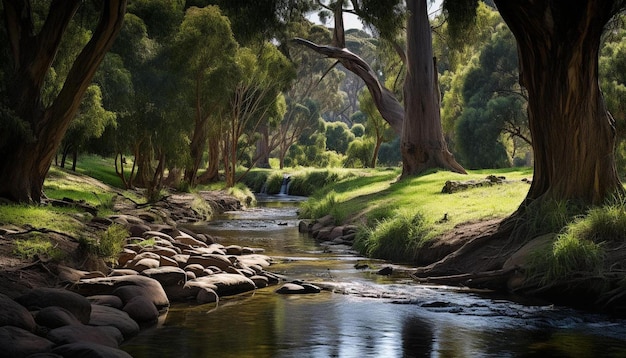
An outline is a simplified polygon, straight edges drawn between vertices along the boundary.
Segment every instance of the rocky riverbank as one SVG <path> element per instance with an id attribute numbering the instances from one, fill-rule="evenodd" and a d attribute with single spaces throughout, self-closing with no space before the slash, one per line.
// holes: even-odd
<path id="1" fill-rule="evenodd" d="M 171 195 L 151 207 L 142 207 L 125 202 L 118 206 L 119 213 L 105 217 L 93 217 L 85 226 L 85 232 L 103 230 L 114 224 L 125 226 L 129 233 L 125 246 L 116 263 L 111 266 L 87 257 L 79 257 L 78 243 L 70 236 L 38 229 L 39 234 L 50 235 L 69 251 L 73 249 L 74 259 L 69 263 L 55 263 L 43 257 L 36 257 L 34 262 L 21 262 L 6 252 L 11 240 L 34 229 L 11 227 L 0 228 L 0 247 L 4 247 L 0 286 L 0 349 L 11 357 L 26 357 L 39 353 L 54 357 L 129 357 L 120 347 L 123 342 L 137 334 L 141 327 L 154 326 L 172 302 L 186 301 L 201 304 L 210 304 L 219 301 L 220 297 L 236 294 L 279 283 L 282 278 L 266 270 L 271 265 L 271 258 L 263 254 L 263 249 L 222 244 L 218 238 L 180 228 L 178 224 L 193 222 L 205 219 L 190 203 L 198 198 L 187 194 Z M 216 212 L 242 209 L 242 204 L 234 198 L 220 192 L 205 192 L 200 195 Z M 278 289 L 277 293 L 319 293 L 319 288 L 303 283 L 290 283 Z"/>

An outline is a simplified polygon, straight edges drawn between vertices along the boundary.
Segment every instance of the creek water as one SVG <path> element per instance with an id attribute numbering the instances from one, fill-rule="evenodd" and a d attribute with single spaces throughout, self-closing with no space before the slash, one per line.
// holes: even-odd
<path id="1" fill-rule="evenodd" d="M 220 238 L 221 243 L 263 248 L 275 260 L 268 270 L 291 279 L 298 279 L 314 283 L 326 288 L 322 293 L 309 295 L 281 295 L 274 292 L 277 285 L 245 294 L 222 298 L 218 304 L 196 305 L 175 303 L 157 325 L 143 330 L 120 347 L 135 357 L 449 357 L 626 357 L 626 320 L 599 314 L 592 314 L 542 303 L 467 291 L 453 287 L 420 285 L 408 278 L 409 267 L 395 266 L 392 276 L 380 276 L 375 272 L 386 263 L 359 257 L 345 247 L 322 247 L 307 235 L 298 233 L 297 198 L 282 195 L 259 203 L 258 208 L 226 213 L 214 221 L 194 228 Z M 356 262 L 370 265 L 368 269 L 355 269 Z"/>

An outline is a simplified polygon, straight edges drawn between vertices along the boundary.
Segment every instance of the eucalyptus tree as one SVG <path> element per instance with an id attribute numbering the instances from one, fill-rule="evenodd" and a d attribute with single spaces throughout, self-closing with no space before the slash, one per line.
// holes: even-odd
<path id="1" fill-rule="evenodd" d="M 430 168 L 443 168 L 462 173 L 466 172 L 456 161 L 448 149 L 442 130 L 440 114 L 440 96 L 436 66 L 432 53 L 432 42 L 431 27 L 428 16 L 427 0 L 407 0 L 405 9 L 401 1 L 395 0 L 380 1 L 356 0 L 350 1 L 354 13 L 376 28 L 382 36 L 390 41 L 405 63 L 407 69 L 404 81 L 404 107 L 398 100 L 394 94 L 383 86 L 369 64 L 353 53 L 345 49 L 345 39 L 342 15 L 345 0 L 332 2 L 325 7 L 333 13 L 335 21 L 334 33 L 332 46 L 319 45 L 303 39 L 296 39 L 297 42 L 329 57 L 337 59 L 342 65 L 362 78 L 366 84 L 381 114 L 394 130 L 401 135 L 401 147 L 403 167 L 402 177 L 419 174 Z M 455 15 L 459 12 L 474 13 L 477 1 L 470 0 L 457 0 L 444 3 L 454 2 L 454 5 L 446 6 L 452 20 L 457 21 Z M 406 22 L 406 52 L 396 41 L 396 37 L 400 30 L 399 25 Z M 457 24 L 465 24 L 460 20 Z"/>
<path id="2" fill-rule="evenodd" d="M 239 46 L 235 40 L 227 17 L 223 15 L 217 6 L 209 6 L 202 8 L 192 7 L 187 9 L 185 17 L 176 35 L 170 50 L 171 56 L 169 68 L 176 74 L 176 80 L 178 91 L 184 101 L 193 111 L 193 128 L 190 135 L 190 161 L 185 170 L 185 180 L 193 186 L 207 146 L 207 141 L 211 127 L 212 114 L 228 104 L 228 88 L 235 80 L 235 55 Z"/>
<path id="3" fill-rule="evenodd" d="M 396 135 L 377 110 L 369 92 L 363 91 L 359 96 L 359 106 L 362 112 L 366 115 L 367 119 L 365 123 L 365 138 L 371 138 L 374 144 L 369 163 L 367 163 L 371 168 L 375 168 L 377 161 L 380 148 L 383 143 L 391 141 Z"/>
<path id="4" fill-rule="evenodd" d="M 72 170 L 75 171 L 76 167 L 78 154 L 88 140 L 101 137 L 108 126 L 116 127 L 116 113 L 109 111 L 103 107 L 101 90 L 98 85 L 93 84 L 87 89 L 75 118 L 70 124 L 65 136 L 62 141 L 61 150 L 61 161 L 60 166 L 64 168 L 67 155 L 72 153 Z"/>
<path id="5" fill-rule="evenodd" d="M 237 167 L 241 146 L 249 146 L 256 141 L 254 135 L 261 124 L 284 114 L 284 106 L 281 114 L 281 93 L 286 90 L 295 76 L 295 71 L 291 63 L 272 43 L 266 42 L 255 48 L 240 47 L 236 55 L 236 63 L 238 67 L 239 75 L 229 92 L 230 101 L 226 111 L 220 113 L 223 131 L 222 152 L 224 169 L 227 186 L 232 187 L 246 172 L 237 177 L 235 172 Z"/>
<path id="6" fill-rule="evenodd" d="M 498 10 L 516 38 L 519 58 L 520 82 L 528 92 L 528 118 L 535 160 L 533 181 L 528 194 L 520 209 L 538 206 L 550 199 L 576 201 L 583 206 L 602 203 L 607 197 L 624 190 L 617 174 L 614 152 L 616 140 L 615 123 L 604 102 L 598 79 L 598 65 L 601 40 L 607 24 L 617 13 L 626 9 L 626 1 L 616 0 L 596 0 L 567 2 L 508 0 L 495 0 Z"/>
<path id="7" fill-rule="evenodd" d="M 318 54 L 307 50 L 299 46 L 290 46 L 289 51 L 289 59 L 296 64 L 296 78 L 292 86 L 285 91 L 287 107 L 287 112 L 275 127 L 271 127 L 268 150 L 276 149 L 279 160 L 280 169 L 284 168 L 284 161 L 290 147 L 299 140 L 302 135 L 307 129 L 316 128 L 321 112 L 338 111 L 342 102 L 339 86 L 345 76 L 336 68 L 330 68 L 332 64 L 331 60 L 321 58 Z M 291 32 L 300 36 L 306 36 L 321 42 L 330 41 L 332 35 L 325 27 L 311 24 L 307 22 L 292 25 Z"/>
<path id="8" fill-rule="evenodd" d="M 0 131 L 0 196 L 10 200 L 26 202 L 39 202 L 42 198 L 43 182 L 63 137 L 79 108 L 82 96 L 87 90 L 100 63 L 111 46 L 122 25 L 126 8 L 126 0 L 103 0 L 99 9 L 99 19 L 91 24 L 91 36 L 72 63 L 60 91 L 48 104 L 44 103 L 43 89 L 66 31 L 79 9 L 85 2 L 78 0 L 52 0 L 41 18 L 34 17 L 32 3 L 28 0 L 3 0 L 2 7 L 7 42 L 2 42 L 3 52 L 8 48 L 11 54 L 11 68 L 4 75 L 0 95 L 1 100 Z"/>

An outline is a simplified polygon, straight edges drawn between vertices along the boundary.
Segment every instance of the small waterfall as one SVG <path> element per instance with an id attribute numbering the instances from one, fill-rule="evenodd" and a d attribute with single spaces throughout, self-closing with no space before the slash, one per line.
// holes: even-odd
<path id="1" fill-rule="evenodd" d="M 260 193 L 260 194 L 267 195 L 267 182 L 265 182 L 261 188 Z"/>
<path id="2" fill-rule="evenodd" d="M 291 183 L 290 180 L 290 176 L 286 174 L 282 176 L 284 177 L 283 178 L 279 194 L 277 195 L 288 195 L 289 187 Z"/>

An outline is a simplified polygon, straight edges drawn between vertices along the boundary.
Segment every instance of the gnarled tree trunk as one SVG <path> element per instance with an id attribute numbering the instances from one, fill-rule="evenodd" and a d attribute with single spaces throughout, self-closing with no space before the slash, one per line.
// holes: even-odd
<path id="1" fill-rule="evenodd" d="M 410 176 L 419 174 L 430 168 L 441 168 L 461 173 L 466 173 L 464 169 L 458 164 L 448 149 L 443 134 L 440 113 L 440 96 L 435 65 L 433 58 L 431 29 L 428 17 L 426 0 L 407 0 L 407 8 L 409 15 L 407 25 L 407 73 L 404 85 L 404 117 L 401 141 L 401 150 L 403 162 L 403 168 L 402 177 Z"/>
<path id="2" fill-rule="evenodd" d="M 3 0 L 6 27 L 14 62 L 14 73 L 10 74 L 7 86 L 8 104 L 14 115 L 18 117 L 22 124 L 22 129 L 15 125 L 10 129 L 15 132 L 6 137 L 7 141 L 0 144 L 0 196 L 11 200 L 25 202 L 39 202 L 42 197 L 43 182 L 63 137 L 80 104 L 82 98 L 104 56 L 111 46 L 122 25 L 126 7 L 126 0 L 108 0 L 103 3 L 101 16 L 91 39 L 77 57 L 58 96 L 48 108 L 44 107 L 41 96 L 45 78 L 53 61 L 66 28 L 82 2 L 78 0 L 53 0 L 50 4 L 48 15 L 39 33 L 34 34 L 34 25 L 29 1 Z"/>
<path id="3" fill-rule="evenodd" d="M 552 199 L 574 201 L 578 204 L 586 205 L 599 204 L 609 195 L 623 190 L 617 174 L 614 154 L 615 140 L 615 128 L 613 119 L 607 111 L 598 82 L 598 55 L 602 34 L 607 23 L 620 6 L 624 6 L 622 1 L 553 2 L 545 1 L 497 0 L 498 9 L 517 40 L 520 64 L 520 83 L 528 90 L 528 116 L 535 159 L 533 181 L 523 207 L 537 200 Z"/>

